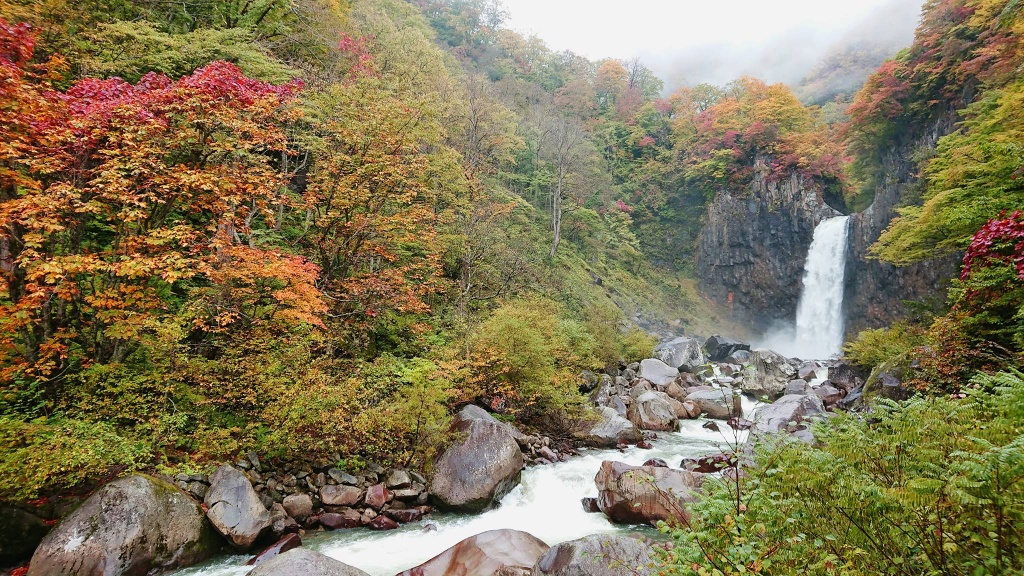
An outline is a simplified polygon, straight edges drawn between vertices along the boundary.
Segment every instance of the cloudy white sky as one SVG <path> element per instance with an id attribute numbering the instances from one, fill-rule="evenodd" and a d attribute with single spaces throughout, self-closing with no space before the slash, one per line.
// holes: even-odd
<path id="1" fill-rule="evenodd" d="M 796 82 L 824 53 L 835 45 L 872 38 L 909 46 L 923 0 L 502 0 L 511 16 L 507 26 L 528 35 L 537 35 L 555 50 L 571 50 L 597 60 L 605 57 L 628 58 L 640 56 L 671 84 L 709 81 L 723 83 L 741 74 L 753 74 L 774 81 Z"/>

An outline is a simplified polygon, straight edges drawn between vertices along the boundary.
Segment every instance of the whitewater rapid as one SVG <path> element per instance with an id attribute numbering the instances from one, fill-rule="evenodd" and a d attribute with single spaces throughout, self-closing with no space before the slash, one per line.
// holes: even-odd
<path id="1" fill-rule="evenodd" d="M 719 453 L 747 440 L 745 432 L 735 432 L 719 421 L 720 433 L 702 428 L 706 420 L 681 421 L 681 431 L 674 433 L 661 433 L 650 451 L 631 447 L 626 450 L 586 450 L 582 455 L 557 464 L 531 467 L 523 472 L 521 484 L 502 499 L 500 507 L 479 515 L 433 515 L 432 519 L 386 532 L 357 529 L 311 534 L 304 538 L 304 545 L 364 571 L 373 576 L 390 576 L 423 563 L 467 537 L 492 529 L 516 529 L 532 534 L 551 545 L 593 534 L 632 531 L 653 531 L 648 527 L 631 527 L 612 524 L 604 515 L 583 512 L 581 498 L 597 495 L 594 479 L 603 460 L 614 460 L 638 466 L 650 458 L 663 458 L 670 466 L 678 467 L 683 458 Z M 242 576 L 252 568 L 244 565 L 251 555 L 221 557 L 201 565 L 177 572 L 177 576 Z M 756 405 L 745 399 L 743 412 L 748 415 Z"/>

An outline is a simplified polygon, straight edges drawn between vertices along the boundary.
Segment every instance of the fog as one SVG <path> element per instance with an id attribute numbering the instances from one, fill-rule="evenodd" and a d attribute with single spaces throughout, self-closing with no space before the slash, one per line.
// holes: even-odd
<path id="1" fill-rule="evenodd" d="M 554 50 L 570 50 L 596 60 L 609 57 L 627 59 L 638 56 L 666 82 L 666 89 L 703 82 L 722 84 L 747 73 L 769 81 L 796 84 L 827 54 L 848 45 L 884 46 L 894 53 L 911 42 L 923 0 L 723 0 L 717 1 L 675 0 L 502 0 L 510 15 L 507 26 L 522 33 L 540 37 Z"/>

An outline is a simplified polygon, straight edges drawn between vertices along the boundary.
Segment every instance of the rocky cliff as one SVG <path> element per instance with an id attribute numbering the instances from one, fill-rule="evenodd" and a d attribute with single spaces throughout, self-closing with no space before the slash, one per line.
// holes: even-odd
<path id="1" fill-rule="evenodd" d="M 822 220 L 840 214 L 824 202 L 822 189 L 819 183 L 794 173 L 780 181 L 769 180 L 767 166 L 759 160 L 754 180 L 749 188 L 743 192 L 721 191 L 708 208 L 705 222 L 698 241 L 696 267 L 701 291 L 720 306 L 731 311 L 734 318 L 747 320 L 757 329 L 766 329 L 775 321 L 794 319 L 801 289 L 804 264 L 816 225 Z"/>
<path id="2" fill-rule="evenodd" d="M 850 254 L 847 265 L 845 307 L 848 333 L 854 333 L 863 329 L 884 326 L 910 314 L 913 302 L 939 307 L 944 301 L 950 279 L 958 275 L 960 256 L 954 256 L 899 268 L 870 258 L 870 248 L 897 215 L 896 208 L 913 201 L 921 184 L 917 163 L 914 158 L 934 148 L 939 139 L 953 130 L 959 115 L 951 109 L 930 123 L 901 133 L 882 157 L 884 179 L 876 186 L 874 203 L 863 212 L 853 215 L 850 232 Z"/>

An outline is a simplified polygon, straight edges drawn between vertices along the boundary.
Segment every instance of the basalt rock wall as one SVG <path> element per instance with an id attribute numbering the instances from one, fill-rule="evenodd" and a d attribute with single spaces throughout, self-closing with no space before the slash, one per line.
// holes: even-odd
<path id="1" fill-rule="evenodd" d="M 708 208 L 705 222 L 698 241 L 697 268 L 700 291 L 723 309 L 729 310 L 735 319 L 750 322 L 755 329 L 766 329 L 776 322 L 794 318 L 801 290 L 803 268 L 816 225 L 822 220 L 841 214 L 824 202 L 822 188 L 818 182 L 795 173 L 777 182 L 768 177 L 769 171 L 763 161 L 759 161 L 754 179 L 749 188 L 742 191 L 721 191 Z"/>

